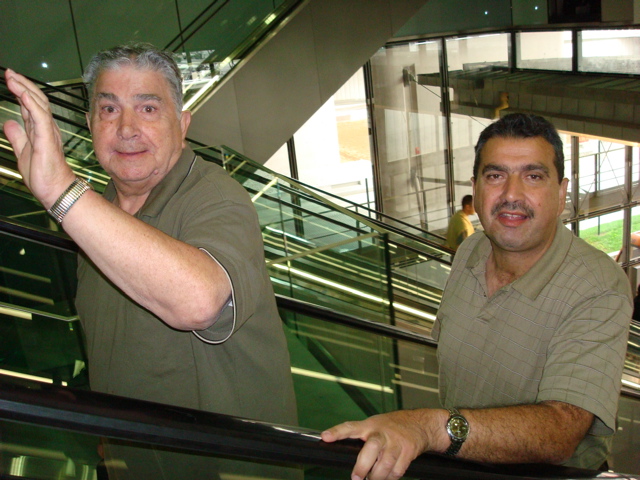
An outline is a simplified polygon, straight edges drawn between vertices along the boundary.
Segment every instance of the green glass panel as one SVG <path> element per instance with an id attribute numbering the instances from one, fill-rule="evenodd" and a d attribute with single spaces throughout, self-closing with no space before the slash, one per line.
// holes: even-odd
<path id="1" fill-rule="evenodd" d="M 217 84 L 260 40 L 299 0 L 254 0 L 247 1 L 213 2 L 197 16 L 195 21 L 191 23 L 173 40 L 164 49 L 174 52 L 174 56 L 183 74 L 184 80 L 184 99 L 187 106 L 201 98 Z"/>
<path id="2" fill-rule="evenodd" d="M 31 313 L 40 313 L 66 320 L 75 320 L 76 314 L 73 299 L 75 292 L 76 258 L 74 253 L 49 247 L 39 243 L 0 233 L 0 303 Z"/>

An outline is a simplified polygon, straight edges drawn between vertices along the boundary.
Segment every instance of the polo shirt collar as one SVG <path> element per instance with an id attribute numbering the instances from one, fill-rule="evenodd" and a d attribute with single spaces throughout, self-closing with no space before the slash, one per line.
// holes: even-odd
<path id="1" fill-rule="evenodd" d="M 161 213 L 165 206 L 177 191 L 191 170 L 196 157 L 191 148 L 187 146 L 176 163 L 161 182 L 153 188 L 143 206 L 134 216 L 138 218 L 143 216 L 150 217 L 156 217 Z M 103 196 L 112 203 L 115 199 L 116 191 L 112 180 L 107 185 Z"/>
<path id="2" fill-rule="evenodd" d="M 513 282 L 509 286 L 530 299 L 535 299 L 559 269 L 567 255 L 573 240 L 573 235 L 558 218 L 556 232 L 553 242 L 547 251 L 525 275 Z M 483 276 L 486 269 L 485 265 L 491 251 L 491 243 L 486 235 L 476 246 L 469 257 L 466 267 L 471 269 L 477 277 Z"/>

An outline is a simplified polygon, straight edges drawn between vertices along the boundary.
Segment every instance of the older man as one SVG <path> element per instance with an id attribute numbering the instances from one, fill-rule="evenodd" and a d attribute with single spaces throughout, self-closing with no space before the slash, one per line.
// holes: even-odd
<path id="1" fill-rule="evenodd" d="M 414 458 L 424 452 L 437 452 L 475 461 L 499 463 L 555 463 L 597 469 L 606 459 L 614 429 L 631 313 L 631 287 L 622 270 L 606 255 L 573 236 L 558 219 L 564 208 L 568 180 L 563 178 L 564 162 L 561 140 L 552 125 L 538 116 L 511 114 L 486 128 L 478 140 L 472 181 L 475 206 L 484 229 L 468 238 L 457 252 L 432 334 L 439 341 L 440 395 L 444 408 L 394 412 L 339 425 L 322 433 L 325 441 L 356 437 L 365 441 L 351 477 L 375 480 L 400 477 Z"/>
<path id="2" fill-rule="evenodd" d="M 261 235 L 256 213 L 247 192 L 218 167 L 197 157 L 184 143 L 191 115 L 182 111 L 181 73 L 170 55 L 145 44 L 132 44 L 98 53 L 88 66 L 85 77 L 90 93 L 90 111 L 87 116 L 97 158 L 112 179 L 102 196 L 92 191 L 88 183 L 75 175 L 66 163 L 57 126 L 53 121 L 46 96 L 23 76 L 7 69 L 7 85 L 20 101 L 25 128 L 11 120 L 3 126 L 18 158 L 18 166 L 29 189 L 80 247 L 79 282 L 76 304 L 87 339 L 91 388 L 97 391 L 285 424 L 296 424 L 296 413 L 287 347 L 265 264 Z"/>

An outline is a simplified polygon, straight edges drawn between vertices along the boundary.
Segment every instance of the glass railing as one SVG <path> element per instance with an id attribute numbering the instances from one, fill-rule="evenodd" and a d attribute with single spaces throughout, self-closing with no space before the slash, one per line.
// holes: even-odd
<path id="1" fill-rule="evenodd" d="M 361 447 L 360 441 L 345 441 L 335 444 L 326 444 L 319 440 L 319 431 L 301 428 L 250 421 L 238 418 L 75 390 L 41 386 L 32 382 L 15 383 L 0 377 L 0 431 L 2 435 L 2 451 L 0 457 L 0 478 L 61 479 L 106 479 L 107 464 L 113 478 L 124 472 L 130 474 L 125 478 L 188 478 L 347 479 Z M 449 480 L 585 479 L 638 479 L 638 476 L 576 469 L 550 465 L 493 465 L 465 462 L 433 454 L 425 454 L 412 462 L 404 478 L 433 478 Z M 158 461 L 164 462 L 163 474 L 146 469 Z M 98 452 L 107 450 L 113 453 L 107 462 L 103 461 Z"/>
<path id="2" fill-rule="evenodd" d="M 438 407 L 435 345 L 423 337 L 394 327 L 350 317 L 281 297 L 278 303 L 288 341 L 301 427 L 275 426 L 218 415 L 55 386 L 22 378 L 0 376 L 0 473 L 36 479 L 72 478 L 92 479 L 103 466 L 96 447 L 105 441 L 126 439 L 135 440 L 143 451 L 159 447 L 164 451 L 198 452 L 206 457 L 184 457 L 189 464 L 202 461 L 219 469 L 222 478 L 231 474 L 270 478 L 290 478 L 291 470 L 278 468 L 285 465 L 310 478 L 347 478 L 360 444 L 356 442 L 328 446 L 318 441 L 318 432 L 340 421 L 361 419 L 371 414 L 403 408 Z M 495 467 L 455 461 L 432 455 L 425 456 L 413 465 L 408 477 L 431 478 L 595 478 L 595 472 L 528 466 Z M 640 396 L 626 394 L 620 400 L 619 431 L 614 441 L 611 463 L 615 472 L 640 472 L 636 451 L 640 451 L 638 417 L 640 413 Z M 610 473 L 597 478 L 627 478 Z M 115 468 L 125 468 L 125 463 L 119 461 Z M 179 464 L 181 456 L 170 455 Z"/>
<path id="3" fill-rule="evenodd" d="M 423 335 L 375 321 L 347 316 L 337 311 L 332 303 L 325 309 L 285 297 L 278 297 L 278 304 L 287 340 L 301 426 L 318 430 L 343 421 L 362 419 L 373 414 L 404 408 L 438 407 L 437 366 L 435 344 Z M 5 234 L 1 236 L 4 265 L 2 291 L 4 295 L 0 318 L 0 349 L 2 374 L 21 379 L 35 379 L 42 383 L 86 388 L 86 360 L 78 321 L 73 307 L 74 251 L 71 243 L 42 229 L 36 231 L 16 223 L 2 222 L 0 228 Z M 630 448 L 639 449 L 637 419 L 640 414 L 640 403 L 633 395 L 623 395 L 620 408 L 620 434 L 613 448 L 622 465 L 629 461 L 623 453 Z M 8 424 L 0 434 L 4 443 L 14 433 L 34 448 L 27 450 L 11 450 L 32 467 L 43 460 L 32 460 L 29 453 L 41 448 L 39 431 Z M 638 358 L 634 353 L 640 338 L 636 327 L 631 333 L 625 378 L 638 378 Z M 52 431 L 50 445 L 68 442 L 84 451 L 76 442 L 95 444 L 95 439 Z M 30 472 L 19 460 L 15 460 L 15 472 Z M 74 465 L 74 471 L 90 468 L 90 464 Z M 625 389 L 632 393 L 634 382 L 627 382 Z M 35 437 L 32 445 L 27 442 L 31 434 Z M 18 260 L 18 269 L 10 262 Z M 338 309 L 344 306 L 335 302 Z"/>
<path id="4" fill-rule="evenodd" d="M 337 205 L 316 191 L 276 173 L 225 147 L 215 148 L 195 146 L 196 151 L 205 158 L 220 163 L 250 193 L 258 213 L 263 233 L 268 268 L 277 292 L 299 299 L 323 305 L 331 305 L 343 312 L 388 323 L 408 322 L 429 330 L 435 317 L 451 262 L 450 251 L 426 240 L 412 237 L 405 243 L 401 233 Z"/>
<path id="5" fill-rule="evenodd" d="M 263 37 L 301 2 L 300 0 L 254 1 L 243 0 L 239 1 L 218 0 L 213 2 L 207 7 L 178 35 L 165 46 L 165 50 L 174 52 L 175 58 L 183 74 L 183 85 L 185 108 L 193 110 L 212 88 L 219 84 L 223 77 L 231 71 Z"/>

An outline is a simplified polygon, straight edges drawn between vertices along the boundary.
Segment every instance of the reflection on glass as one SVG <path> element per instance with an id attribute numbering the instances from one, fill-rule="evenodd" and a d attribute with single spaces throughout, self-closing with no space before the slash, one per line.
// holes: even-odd
<path id="1" fill-rule="evenodd" d="M 487 69 L 487 67 L 508 67 L 508 49 L 509 35 L 505 33 L 497 33 L 447 39 L 446 43 L 447 53 L 448 67 L 450 74 L 455 71 L 463 71 L 467 72 L 475 70 Z"/>
<path id="2" fill-rule="evenodd" d="M 185 30 L 166 46 L 165 50 L 172 51 L 185 79 L 183 89 L 184 93 L 185 109 L 189 109 L 206 97 L 212 87 L 218 84 L 223 77 L 239 63 L 242 58 L 261 38 L 277 18 L 287 11 L 296 0 L 282 0 L 278 2 L 214 2 L 207 6 Z"/>
<path id="3" fill-rule="evenodd" d="M 581 35 L 581 57 L 579 61 L 579 70 L 587 72 L 605 72 L 638 74 L 638 63 L 640 59 L 640 29 L 620 29 L 618 30 L 582 30 Z"/>
<path id="4" fill-rule="evenodd" d="M 579 183 L 580 195 L 579 214 L 585 214 L 623 203 L 627 200 L 624 188 L 625 182 L 625 150 L 624 145 L 610 141 L 580 137 L 579 144 L 580 148 L 579 157 Z"/>
<path id="5" fill-rule="evenodd" d="M 280 314 L 286 327 L 285 331 L 288 341 L 301 426 L 320 430 L 347 420 L 360 420 L 372 415 L 404 408 L 439 407 L 438 390 L 438 369 L 434 346 L 392 339 L 383 335 L 366 332 L 352 326 L 330 323 L 323 319 L 281 308 Z M 329 410 L 325 405 L 333 405 Z"/>
<path id="6" fill-rule="evenodd" d="M 176 449 L 126 441 L 6 421 L 1 421 L 0 426 L 2 442 L 0 446 L 0 474 L 5 473 L 15 478 L 25 478 L 42 480 L 65 479 L 96 479 L 105 478 L 125 480 L 160 479 L 181 479 L 218 480 L 222 478 L 263 478 L 289 480 L 304 478 L 304 469 L 300 466 L 261 462 L 253 460 L 242 460 L 208 454 L 189 453 Z M 346 471 L 340 471 L 340 477 L 347 475 Z M 309 471 L 314 471 L 315 467 L 308 467 Z M 341 478 L 337 476 L 324 478 Z"/>
<path id="7" fill-rule="evenodd" d="M 508 92 L 495 91 L 490 88 L 485 88 L 485 79 L 491 79 L 507 69 L 509 57 L 508 52 L 509 38 L 508 34 L 492 34 L 446 39 L 448 72 L 451 100 L 451 141 L 453 149 L 453 189 L 451 201 L 452 205 L 448 205 L 445 197 L 440 204 L 443 208 L 438 213 L 437 231 L 445 235 L 451 212 L 461 208 L 461 201 L 464 196 L 472 193 L 470 178 L 473 174 L 474 148 L 480 132 L 496 118 L 500 116 L 500 109 L 508 107 Z M 477 224 L 477 216 L 471 220 Z"/>
<path id="8" fill-rule="evenodd" d="M 517 68 L 523 68 L 549 70 L 555 70 L 572 71 L 572 35 L 570 31 L 553 31 L 551 32 L 519 32 L 517 35 L 517 46 L 519 54 Z"/>
<path id="9" fill-rule="evenodd" d="M 441 108 L 442 97 L 439 70 L 440 42 L 413 42 L 407 45 L 380 49 L 371 60 L 373 75 L 378 81 L 374 82 L 374 95 L 376 102 L 374 109 L 375 122 L 378 134 L 377 142 L 381 184 L 381 210 L 393 217 L 420 228 L 431 231 L 438 226 L 438 218 L 446 208 L 445 128 Z"/>
<path id="10" fill-rule="evenodd" d="M 278 175 L 226 148 L 222 159 L 225 167 L 245 188 L 253 198 L 262 229 L 268 267 L 276 292 L 305 301 L 328 306 L 345 313 L 385 323 L 398 319 L 431 328 L 446 277 L 446 270 L 439 266 L 450 264 L 450 258 L 441 250 L 417 241 L 390 234 L 366 219 L 329 203 L 316 192 Z M 198 150 L 205 155 L 213 149 Z"/>

